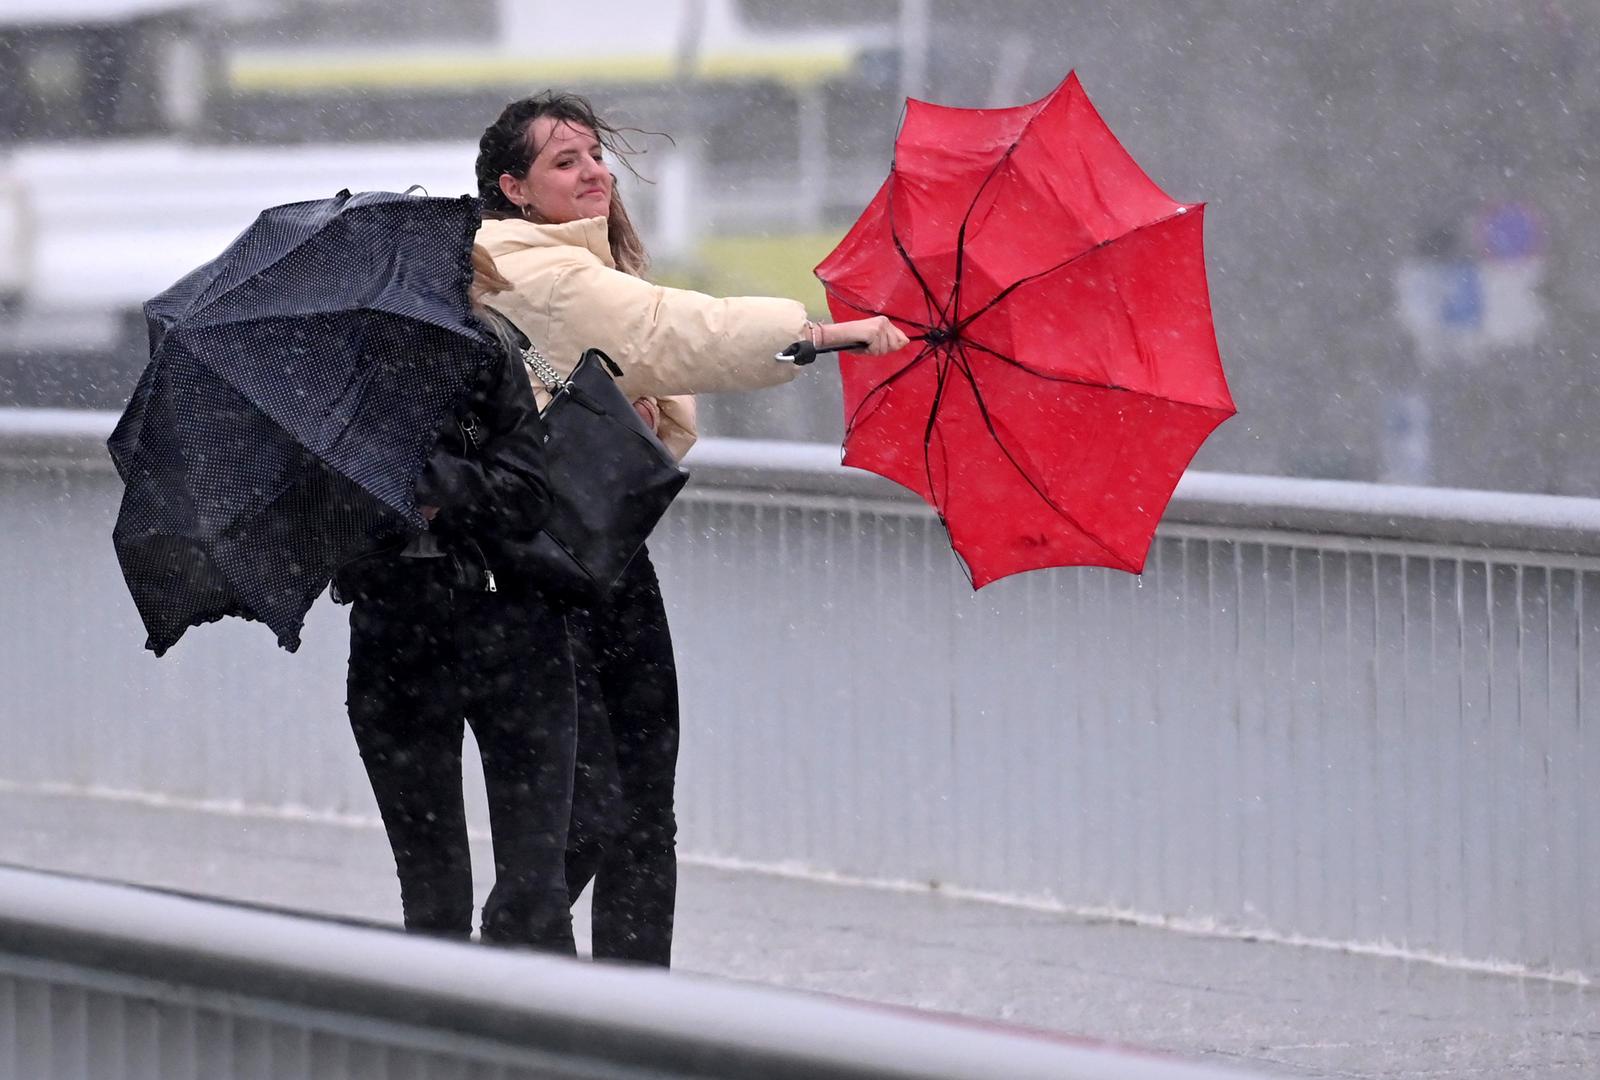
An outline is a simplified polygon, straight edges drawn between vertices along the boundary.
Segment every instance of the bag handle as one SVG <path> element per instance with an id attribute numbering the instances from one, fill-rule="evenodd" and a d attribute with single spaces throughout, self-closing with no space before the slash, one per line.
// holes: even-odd
<path id="1" fill-rule="evenodd" d="M 520 354 L 525 365 L 552 394 L 558 394 L 568 389 L 568 380 L 563 379 L 538 348 L 530 343 Z"/>

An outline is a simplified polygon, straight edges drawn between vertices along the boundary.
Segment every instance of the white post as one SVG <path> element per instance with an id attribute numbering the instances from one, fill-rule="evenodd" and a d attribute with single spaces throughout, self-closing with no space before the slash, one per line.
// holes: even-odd
<path id="1" fill-rule="evenodd" d="M 32 268 L 31 219 L 28 212 L 27 195 L 22 183 L 6 171 L 7 160 L 0 157 L 0 303 L 20 297 L 27 285 Z"/>
<path id="2" fill-rule="evenodd" d="M 657 236 L 653 244 L 654 254 L 668 261 L 691 259 L 697 250 L 704 218 L 697 207 L 707 196 L 702 187 L 702 134 L 698 85 L 698 70 L 706 29 L 705 0 L 684 0 L 680 9 L 677 41 L 674 53 L 677 90 L 687 123 L 681 123 L 676 138 L 676 144 L 666 157 L 658 181 Z"/>
<path id="3" fill-rule="evenodd" d="M 652 244 L 652 254 L 667 261 L 684 259 L 693 255 L 698 245 L 700 230 L 699 216 L 696 210 L 696 201 L 701 195 L 699 184 L 699 166 L 700 148 L 697 134 L 692 132 L 679 138 L 675 147 L 665 156 L 656 179 L 657 195 L 656 235 Z"/>
<path id="4" fill-rule="evenodd" d="M 929 0 L 900 0 L 901 94 L 907 98 L 920 98 L 926 91 L 926 75 L 929 41 Z"/>
<path id="5" fill-rule="evenodd" d="M 798 91 L 798 124 L 797 141 L 799 164 L 796 175 L 800 188 L 795 204 L 795 223 L 798 227 L 812 231 L 820 229 L 830 168 L 826 116 L 826 97 L 819 83 L 810 83 Z"/>

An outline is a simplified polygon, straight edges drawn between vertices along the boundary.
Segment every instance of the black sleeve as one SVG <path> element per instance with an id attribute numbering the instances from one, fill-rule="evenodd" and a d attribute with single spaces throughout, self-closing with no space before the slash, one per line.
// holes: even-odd
<path id="1" fill-rule="evenodd" d="M 484 427 L 482 449 L 465 457 L 442 441 L 433 452 L 416 488 L 417 503 L 439 507 L 436 524 L 442 531 L 473 534 L 532 535 L 540 530 L 550 510 L 550 495 L 544 463 L 544 425 L 538 413 L 531 386 L 519 362 L 504 354 L 490 377 L 480 421 Z"/>

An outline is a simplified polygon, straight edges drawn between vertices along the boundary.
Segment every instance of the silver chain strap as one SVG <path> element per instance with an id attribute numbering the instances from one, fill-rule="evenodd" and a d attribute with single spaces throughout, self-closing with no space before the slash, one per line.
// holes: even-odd
<path id="1" fill-rule="evenodd" d="M 545 356 L 534 346 L 530 344 L 521 354 L 524 364 L 543 385 L 552 393 L 558 393 L 565 389 L 567 380 L 561 377 Z"/>

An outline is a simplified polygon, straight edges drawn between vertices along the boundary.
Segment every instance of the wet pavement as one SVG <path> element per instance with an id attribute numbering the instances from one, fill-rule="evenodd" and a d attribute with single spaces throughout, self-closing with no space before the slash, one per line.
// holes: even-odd
<path id="1" fill-rule="evenodd" d="M 1393 1078 L 1496 1078 L 1568 1080 L 1600 1077 L 1600 989 L 1310 948 L 1198 936 L 983 902 L 686 862 L 681 875 L 675 961 L 682 970 L 1016 1023 L 1294 1076 Z M 399 922 L 398 894 L 384 836 L 374 821 L 286 818 L 225 807 L 164 806 L 136 800 L 0 791 L 0 862 L 172 888 L 204 895 L 388 923 Z M 488 866 L 486 842 L 473 852 L 478 867 Z M 580 909 L 580 941 L 588 930 Z"/>

